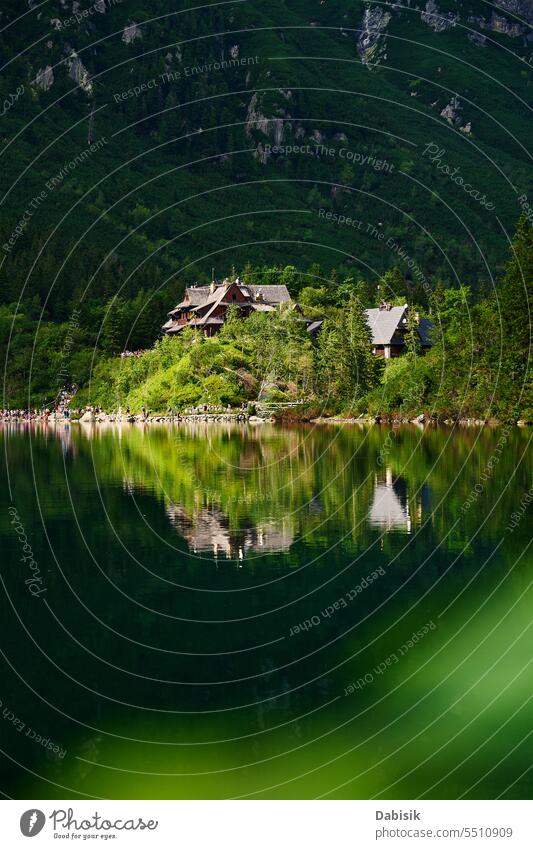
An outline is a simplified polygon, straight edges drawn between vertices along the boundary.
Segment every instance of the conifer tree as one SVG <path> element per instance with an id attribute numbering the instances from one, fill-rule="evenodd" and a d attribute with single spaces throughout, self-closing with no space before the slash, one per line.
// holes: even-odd
<path id="1" fill-rule="evenodd" d="M 420 338 L 418 330 L 419 320 L 419 316 L 416 310 L 411 306 L 407 311 L 406 322 L 405 342 L 407 354 L 411 359 L 415 359 L 420 354 Z"/>
<path id="2" fill-rule="evenodd" d="M 355 295 L 350 298 L 345 310 L 338 317 L 329 319 L 325 322 L 319 338 L 318 355 L 319 380 L 322 393 L 348 404 L 352 403 L 364 395 L 378 383 L 379 364 L 372 352 L 371 332 L 367 322 L 365 310 L 359 298 Z"/>
<path id="3" fill-rule="evenodd" d="M 499 304 L 503 342 L 502 349 L 501 390 L 507 397 L 507 407 L 514 407 L 513 414 L 518 415 L 520 410 L 525 405 L 531 406 L 533 400 L 524 397 L 524 391 L 531 386 L 531 363 L 533 356 L 532 331 L 533 321 L 533 228 L 523 215 L 519 221 L 511 249 L 511 257 L 508 263 L 499 295 Z"/>

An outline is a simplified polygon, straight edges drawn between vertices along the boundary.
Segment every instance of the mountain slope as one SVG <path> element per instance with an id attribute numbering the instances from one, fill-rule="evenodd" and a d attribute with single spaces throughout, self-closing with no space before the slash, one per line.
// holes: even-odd
<path id="1" fill-rule="evenodd" d="M 65 300 L 79 301 L 87 284 L 94 295 L 164 286 L 171 300 L 185 279 L 209 279 L 212 266 L 220 275 L 247 262 L 291 264 L 301 270 L 316 262 L 374 282 L 392 263 L 419 277 L 490 286 L 507 247 L 505 231 L 511 233 L 525 198 L 533 197 L 529 164 L 532 3 L 522 0 L 405 5 L 348 0 L 197 3 L 127 0 L 62 0 L 27 4 L 6 0 L 0 18 L 2 57 L 1 101 L 2 213 L 0 220 L 3 299 L 17 300 L 22 284 L 57 316 Z"/>

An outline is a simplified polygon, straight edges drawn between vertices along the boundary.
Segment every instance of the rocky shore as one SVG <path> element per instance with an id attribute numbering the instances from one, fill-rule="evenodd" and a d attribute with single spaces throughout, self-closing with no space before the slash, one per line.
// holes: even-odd
<path id="1" fill-rule="evenodd" d="M 472 418 L 455 418 L 432 416 L 421 414 L 413 418 L 408 418 L 392 415 L 374 417 L 363 414 L 357 417 L 319 417 L 312 419 L 312 424 L 352 424 L 367 425 L 376 424 L 399 425 L 409 424 L 421 426 L 431 425 L 436 426 L 487 427 L 501 427 L 507 424 L 513 424 L 519 427 L 526 427 L 532 425 L 533 423 L 522 419 L 512 423 L 504 422 L 495 418 L 482 419 Z"/>
<path id="2" fill-rule="evenodd" d="M 361 426 L 380 425 L 396 426 L 409 424 L 421 427 L 431 426 L 466 427 L 501 427 L 506 426 L 529 427 L 533 423 L 522 419 L 514 422 L 504 422 L 495 418 L 482 419 L 436 416 L 421 414 L 413 418 L 402 417 L 398 415 L 370 416 L 364 413 L 356 417 L 331 416 L 299 417 L 292 416 L 287 421 L 282 412 L 276 416 L 263 412 L 257 414 L 242 410 L 238 411 L 188 411 L 182 414 L 162 415 L 147 413 L 133 414 L 127 413 L 108 413 L 98 410 L 80 410 L 70 410 L 67 416 L 64 411 L 37 413 L 37 411 L 30 414 L 22 410 L 4 411 L 0 413 L 0 424 L 41 422 L 55 424 L 79 423 L 83 425 L 92 424 L 160 424 L 199 423 L 233 423 L 257 425 L 268 423 L 290 424 L 337 425 L 357 425 Z"/>
<path id="3" fill-rule="evenodd" d="M 71 421 L 86 424 L 91 423 L 95 424 L 102 423 L 133 423 L 150 424 L 154 423 L 177 424 L 181 422 L 208 422 L 213 423 L 224 422 L 257 424 L 276 421 L 272 418 L 268 418 L 242 413 L 199 413 L 167 416 L 163 415 L 118 415 L 103 413 L 86 412 L 79 418 L 72 417 Z M 59 422 L 64 420 L 58 417 Z"/>

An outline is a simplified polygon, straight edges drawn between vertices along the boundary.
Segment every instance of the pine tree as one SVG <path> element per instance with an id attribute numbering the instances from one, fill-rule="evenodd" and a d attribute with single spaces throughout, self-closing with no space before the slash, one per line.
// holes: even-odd
<path id="1" fill-rule="evenodd" d="M 524 398 L 524 390 L 531 385 L 531 361 L 533 357 L 532 335 L 533 313 L 533 229 L 524 215 L 518 222 L 517 230 L 512 245 L 511 254 L 499 296 L 499 304 L 503 344 L 501 379 L 501 390 L 506 397 L 510 412 L 517 416 L 520 409 L 527 405 L 531 406 L 531 399 Z"/>
<path id="2" fill-rule="evenodd" d="M 378 288 L 379 294 L 379 300 L 402 304 L 406 302 L 406 292 L 407 288 L 405 279 L 399 267 L 395 266 L 394 268 L 386 272 L 382 277 Z"/>
<path id="3" fill-rule="evenodd" d="M 406 347 L 407 355 L 412 359 L 416 359 L 420 352 L 420 336 L 418 330 L 419 320 L 419 316 L 416 310 L 412 307 L 409 307 L 407 312 L 406 321 L 406 331 L 404 339 Z"/>
<path id="4" fill-rule="evenodd" d="M 379 373 L 379 365 L 372 351 L 371 333 L 367 322 L 365 310 L 359 298 L 354 295 L 350 299 L 346 307 L 338 317 L 326 320 L 320 335 L 317 356 L 317 365 L 319 377 L 319 385 L 321 393 L 347 404 L 351 404 L 363 396 L 377 384 Z"/>

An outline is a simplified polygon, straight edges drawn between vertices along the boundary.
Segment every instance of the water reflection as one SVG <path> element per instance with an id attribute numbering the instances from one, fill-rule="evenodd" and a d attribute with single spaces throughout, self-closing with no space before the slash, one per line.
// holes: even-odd
<path id="1" fill-rule="evenodd" d="M 527 516 L 509 532 L 508 521 L 532 483 L 527 432 L 511 431 L 492 465 L 500 434 L 490 431 L 386 428 L 82 427 L 11 430 L 3 442 L 4 474 L 0 527 L 4 592 L 0 595 L 2 700 L 6 709 L 44 738 L 60 742 L 66 757 L 52 763 L 43 748 L 0 721 L 0 787 L 14 798 L 58 798 L 58 794 L 120 798 L 215 798 L 250 794 L 255 797 L 417 798 L 428 791 L 443 798 L 530 795 L 530 682 L 531 560 L 524 555 L 530 535 Z M 46 602 L 32 598 L 24 582 L 28 571 L 8 510 L 14 504 L 46 586 Z M 398 649 L 430 621 L 435 626 L 405 654 Z M 348 684 L 362 680 L 366 683 L 346 697 Z"/>
<path id="2" fill-rule="evenodd" d="M 372 504 L 368 519 L 371 526 L 389 531 L 394 530 L 411 533 L 412 527 L 409 499 L 407 493 L 407 481 L 401 477 L 393 478 L 392 469 L 387 468 L 384 473 L 375 476 L 375 486 Z"/>

